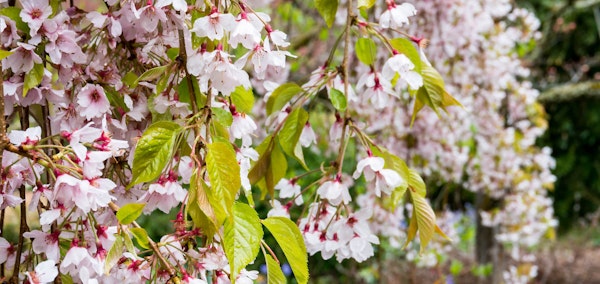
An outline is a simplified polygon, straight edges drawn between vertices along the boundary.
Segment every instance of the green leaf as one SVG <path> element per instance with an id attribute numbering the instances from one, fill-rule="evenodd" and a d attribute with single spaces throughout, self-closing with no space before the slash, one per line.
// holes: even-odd
<path id="1" fill-rule="evenodd" d="M 278 111 L 296 95 L 302 92 L 303 90 L 301 87 L 294 83 L 286 83 L 281 85 L 273 91 L 270 97 L 268 98 L 266 108 L 267 116 L 271 115 L 273 112 Z"/>
<path id="2" fill-rule="evenodd" d="M 216 207 L 219 206 L 230 216 L 231 216 L 233 204 L 236 196 L 241 186 L 240 172 L 240 168 L 236 158 L 235 152 L 229 143 L 221 142 L 214 142 L 207 145 L 206 164 L 211 186 L 211 193 L 215 198 L 217 202 L 211 204 Z"/>
<path id="3" fill-rule="evenodd" d="M 143 228 L 130 228 L 131 233 L 133 234 L 134 238 L 139 246 L 145 249 L 149 249 L 150 247 L 149 241 L 149 237 L 146 230 Z"/>
<path id="4" fill-rule="evenodd" d="M 432 108 L 439 116 L 439 109 L 446 111 L 446 107 L 454 105 L 463 107 L 459 102 L 446 91 L 443 79 L 436 69 L 428 64 L 422 64 L 421 74 L 423 78 L 423 86 L 416 91 L 416 99 L 411 120 L 411 128 L 418 112 L 426 105 Z"/>
<path id="5" fill-rule="evenodd" d="M 135 88 L 136 81 L 138 77 L 137 76 L 136 74 L 132 72 L 127 72 L 122 78 L 122 82 L 130 88 Z"/>
<path id="6" fill-rule="evenodd" d="M 390 39 L 390 43 L 395 50 L 403 54 L 409 58 L 411 62 L 415 65 L 414 71 L 420 73 L 421 71 L 422 62 L 418 51 L 412 41 L 405 38 L 396 38 L 391 40 Z"/>
<path id="7" fill-rule="evenodd" d="M 287 171 L 287 161 L 283 152 L 280 147 L 276 145 L 273 149 L 270 156 L 270 163 L 269 168 L 265 175 L 265 183 L 267 191 L 274 199 L 274 187 L 285 175 Z M 263 191 L 262 197 L 264 198 L 266 192 Z"/>
<path id="8" fill-rule="evenodd" d="M 0 60 L 2 60 L 11 55 L 12 54 L 14 53 L 10 51 L 2 50 L 0 48 Z"/>
<path id="9" fill-rule="evenodd" d="M 262 221 L 263 225 L 270 231 L 280 246 L 290 265 L 298 283 L 302 284 L 308 282 L 309 275 L 308 268 L 308 261 L 305 244 L 302 236 L 296 224 L 289 219 L 282 217 L 270 217 Z"/>
<path id="10" fill-rule="evenodd" d="M 211 109 L 213 116 L 213 118 L 217 121 L 222 125 L 227 126 L 231 126 L 233 119 L 231 112 L 222 108 L 216 107 L 212 107 Z"/>
<path id="11" fill-rule="evenodd" d="M 16 7 L 6 7 L 2 9 L 0 9 L 0 15 L 6 16 L 7 17 L 14 21 L 18 30 L 23 32 L 27 34 L 29 34 L 30 30 L 29 25 L 22 20 L 20 16 L 21 9 Z"/>
<path id="12" fill-rule="evenodd" d="M 195 227 L 202 229 L 206 237 L 211 240 L 227 216 L 226 212 L 222 210 L 216 213 L 211 203 L 217 203 L 212 196 L 209 196 L 210 192 L 206 190 L 208 187 L 203 180 L 197 178 L 197 170 L 195 170 L 190 181 L 190 188 L 188 192 L 188 196 L 187 207 L 188 213 L 191 217 Z"/>
<path id="13" fill-rule="evenodd" d="M 182 128 L 179 124 L 168 121 L 159 121 L 147 128 L 138 142 L 135 150 L 132 171 L 132 181 L 128 188 L 139 183 L 152 181 L 159 177 L 169 161 L 171 161 L 177 138 Z"/>
<path id="14" fill-rule="evenodd" d="M 243 203 L 237 202 L 233 207 L 233 214 L 232 218 L 227 219 L 224 226 L 224 237 L 223 242 L 225 253 L 230 263 L 231 279 L 233 283 L 241 269 L 245 268 L 249 264 L 254 261 L 259 251 L 261 241 L 263 236 L 263 232 L 258 215 L 254 209 L 248 205 Z"/>
<path id="15" fill-rule="evenodd" d="M 412 195 L 412 191 L 411 193 L 414 209 L 413 213 L 417 222 L 417 226 L 419 234 L 420 244 L 420 253 L 422 253 L 432 238 L 433 236 L 436 224 L 436 219 L 435 214 L 432 209 L 427 202 L 426 199 L 417 195 Z"/>
<path id="16" fill-rule="evenodd" d="M 329 93 L 329 96 L 333 106 L 339 111 L 345 111 L 347 104 L 346 96 L 340 91 L 334 88 L 332 88 Z"/>
<path id="17" fill-rule="evenodd" d="M 410 179 L 410 171 L 408 167 L 404 161 L 395 155 L 384 149 L 381 150 L 374 145 L 372 145 L 371 150 L 375 156 L 383 157 L 384 161 L 384 168 L 394 170 L 399 173 L 403 180 L 402 184 L 394 189 L 389 199 L 389 204 L 385 205 L 390 209 L 395 210 L 400 201 L 404 196 L 409 184 L 407 183 Z"/>
<path id="18" fill-rule="evenodd" d="M 155 67 L 146 71 L 133 83 L 133 87 L 137 86 L 141 81 L 151 81 L 158 78 L 162 76 L 166 76 L 168 77 L 169 75 L 167 71 L 168 65 L 163 66 Z"/>
<path id="19" fill-rule="evenodd" d="M 134 245 L 133 244 L 132 240 L 128 233 L 124 231 L 121 231 L 121 235 L 122 235 L 124 241 L 124 245 L 128 252 L 135 255 L 136 254 Z"/>
<path id="20" fill-rule="evenodd" d="M 117 264 L 123 253 L 124 245 L 123 241 L 123 237 L 120 235 L 116 235 L 116 238 L 112 246 L 109 250 L 106 257 L 104 267 L 104 273 L 108 275 L 113 266 Z"/>
<path id="21" fill-rule="evenodd" d="M 360 61 L 366 65 L 371 65 L 376 59 L 376 46 L 373 40 L 369 38 L 359 38 L 356 43 L 355 50 L 357 57 Z"/>
<path id="22" fill-rule="evenodd" d="M 145 206 L 145 203 L 130 203 L 123 206 L 117 211 L 116 216 L 120 223 L 124 225 L 128 225 L 130 224 L 138 218 L 141 214 Z"/>
<path id="23" fill-rule="evenodd" d="M 180 50 L 181 49 L 177 48 L 171 47 L 173 48 L 169 48 L 166 53 L 168 58 L 172 60 L 175 60 L 179 54 Z"/>
<path id="24" fill-rule="evenodd" d="M 287 117 L 278 135 L 278 140 L 280 145 L 283 150 L 287 155 L 296 159 L 302 166 L 306 168 L 301 147 L 299 153 L 296 151 L 298 144 L 300 136 L 308 119 L 308 114 L 303 108 L 299 108 L 292 111 Z"/>
<path id="25" fill-rule="evenodd" d="M 426 197 L 426 186 L 422 178 L 415 170 L 411 169 L 409 169 L 409 176 L 408 183 L 411 190 L 411 194 L 413 193 L 422 198 Z"/>
<path id="26" fill-rule="evenodd" d="M 324 19 L 328 27 L 331 28 L 335 20 L 338 4 L 338 0 L 315 0 L 315 6 L 321 15 Z"/>
<path id="27" fill-rule="evenodd" d="M 237 110 L 237 111 L 245 113 L 251 113 L 253 108 L 255 99 L 253 94 L 252 89 L 246 89 L 240 85 L 231 94 L 231 99 Z"/>
<path id="28" fill-rule="evenodd" d="M 376 0 L 358 0 L 357 2 L 357 6 L 359 9 L 364 8 L 368 9 L 369 8 L 370 8 L 375 4 Z"/>
<path id="29" fill-rule="evenodd" d="M 268 284 L 276 284 L 287 283 L 287 280 L 285 276 L 282 271 L 280 264 L 276 262 L 270 254 L 265 254 L 265 257 L 267 265 L 267 270 Z"/>
<path id="30" fill-rule="evenodd" d="M 23 91 L 23 97 L 26 96 L 28 91 L 33 88 L 37 87 L 41 82 L 43 78 L 45 68 L 44 68 L 43 64 L 35 64 L 32 70 L 26 73 L 24 78 Z"/>

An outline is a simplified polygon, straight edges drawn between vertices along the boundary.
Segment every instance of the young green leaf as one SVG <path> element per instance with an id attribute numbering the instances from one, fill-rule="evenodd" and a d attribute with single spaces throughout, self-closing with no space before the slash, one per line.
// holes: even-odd
<path id="1" fill-rule="evenodd" d="M 174 148 L 178 136 L 181 130 L 181 126 L 177 123 L 166 121 L 159 121 L 148 127 L 139 140 L 135 150 L 132 171 L 132 181 L 128 188 L 138 183 L 153 181 L 159 177 L 167 164 L 172 158 Z"/>
<path id="2" fill-rule="evenodd" d="M 227 216 L 226 211 L 221 210 L 216 213 L 211 203 L 218 204 L 218 201 L 214 200 L 210 194 L 211 192 L 204 189 L 208 188 L 203 180 L 199 180 L 197 177 L 197 169 L 193 174 L 190 180 L 190 188 L 188 192 L 188 196 L 187 207 L 188 213 L 191 217 L 195 227 L 201 228 L 206 237 L 211 241 L 213 236 Z"/>
<path id="3" fill-rule="evenodd" d="M 150 247 L 149 241 L 149 237 L 145 229 L 143 228 L 130 228 L 131 233 L 133 234 L 134 238 L 139 246 L 144 249 L 149 249 Z"/>
<path id="4" fill-rule="evenodd" d="M 411 194 L 415 194 L 420 197 L 425 198 L 426 196 L 426 186 L 422 178 L 415 170 L 411 169 L 409 169 L 409 176 L 408 183 L 411 189 Z"/>
<path id="5" fill-rule="evenodd" d="M 331 28 L 335 20 L 338 4 L 338 0 L 315 0 L 315 6 L 321 15 L 324 19 L 328 27 Z"/>
<path id="6" fill-rule="evenodd" d="M 287 280 L 285 276 L 282 271 L 280 264 L 276 262 L 270 254 L 265 254 L 265 257 L 267 265 L 267 275 L 268 281 L 267 279 L 268 284 L 278 284 L 287 283 Z"/>
<path id="7" fill-rule="evenodd" d="M 6 7 L 1 9 L 0 10 L 0 15 L 5 16 L 9 18 L 14 21 L 16 26 L 18 30 L 24 32 L 25 34 L 29 34 L 30 30 L 30 28 L 28 24 L 24 22 L 23 21 L 20 15 L 21 9 L 17 7 Z"/>
<path id="8" fill-rule="evenodd" d="M 411 194 L 413 202 L 414 208 L 413 213 L 417 222 L 417 226 L 419 234 L 420 244 L 420 253 L 424 253 L 423 252 L 425 248 L 433 237 L 434 232 L 436 224 L 436 219 L 435 214 L 425 198 L 415 195 Z"/>
<path id="9" fill-rule="evenodd" d="M 240 85 L 232 92 L 230 96 L 232 101 L 236 108 L 240 112 L 247 113 L 251 113 L 255 102 L 254 95 L 252 89 L 247 89 Z"/>
<path id="10" fill-rule="evenodd" d="M 266 110 L 268 116 L 272 114 L 273 112 L 278 111 L 296 95 L 302 92 L 304 90 L 295 83 L 286 83 L 281 85 L 273 91 L 271 95 L 267 101 Z"/>
<path id="11" fill-rule="evenodd" d="M 305 244 L 302 236 L 296 224 L 287 218 L 281 217 L 270 217 L 262 221 L 263 225 L 269 230 L 279 244 L 291 267 L 297 282 L 301 284 L 309 282 L 308 281 L 309 276 L 307 263 L 308 261 Z"/>
<path id="12" fill-rule="evenodd" d="M 233 204 L 236 196 L 241 186 L 240 172 L 240 168 L 236 158 L 235 152 L 230 144 L 223 142 L 214 142 L 207 145 L 206 165 L 211 187 L 211 194 L 213 195 L 217 202 L 211 204 L 216 207 L 220 206 L 229 216 L 231 216 Z"/>
<path id="13" fill-rule="evenodd" d="M 117 264 L 123 253 L 124 245 L 122 236 L 116 233 L 116 237 L 114 242 L 112 246 L 107 253 L 104 265 L 104 273 L 108 275 L 113 266 Z"/>
<path id="14" fill-rule="evenodd" d="M 22 92 L 23 97 L 25 97 L 30 89 L 37 87 L 41 82 L 43 78 L 44 72 L 45 69 L 43 64 L 35 64 L 32 70 L 26 73 L 24 78 L 23 89 L 23 94 Z"/>
<path id="15" fill-rule="evenodd" d="M 120 223 L 124 225 L 129 225 L 130 224 L 138 218 L 141 214 L 145 205 L 144 203 L 130 203 L 123 206 L 117 211 L 116 216 L 119 222 Z"/>
<path id="16" fill-rule="evenodd" d="M 168 65 L 164 65 L 166 66 L 161 66 L 155 67 L 146 71 L 133 83 L 133 87 L 137 86 L 141 81 L 151 81 L 158 78 L 162 76 L 169 76 L 169 75 L 167 71 Z"/>
<path id="17" fill-rule="evenodd" d="M 225 253 L 230 263 L 231 279 L 234 283 L 239 271 L 255 260 L 260 248 L 260 242 L 263 236 L 263 232 L 259 217 L 255 210 L 247 204 L 236 202 L 233 207 L 233 216 L 227 219 L 224 225 L 224 237 L 223 242 Z"/>
<path id="18" fill-rule="evenodd" d="M 270 162 L 269 167 L 265 175 L 265 183 L 267 191 L 262 192 L 262 198 L 264 198 L 266 192 L 270 194 L 273 199 L 274 195 L 274 187 L 285 175 L 288 167 L 287 161 L 283 152 L 279 146 L 275 145 L 271 153 L 270 158 Z"/>
<path id="19" fill-rule="evenodd" d="M 303 108 L 299 108 L 294 110 L 288 115 L 284 124 L 278 135 L 279 144 L 283 150 L 287 155 L 296 159 L 302 165 L 306 168 L 301 147 L 299 153 L 296 151 L 298 144 L 299 139 L 301 134 L 308 119 L 308 114 Z"/>
<path id="20" fill-rule="evenodd" d="M 357 57 L 360 61 L 366 65 L 372 65 L 376 59 L 376 46 L 371 38 L 359 38 L 355 45 L 355 50 Z"/>
<path id="21" fill-rule="evenodd" d="M 214 119 L 224 126 L 231 126 L 233 119 L 231 112 L 222 108 L 216 107 L 212 107 L 211 109 L 213 116 Z"/>
<path id="22" fill-rule="evenodd" d="M 416 99 L 411 120 L 411 126 L 413 124 L 417 114 L 425 105 L 429 106 L 431 108 L 439 115 L 439 109 L 446 111 L 446 107 L 454 105 L 463 107 L 460 103 L 446 91 L 443 79 L 436 69 L 428 64 L 422 64 L 421 74 L 423 78 L 423 86 L 416 91 Z"/>
<path id="23" fill-rule="evenodd" d="M 370 8 L 375 4 L 376 0 L 358 0 L 357 3 L 357 7 L 360 9 L 366 9 Z"/>
<path id="24" fill-rule="evenodd" d="M 124 244 L 125 247 L 128 252 L 132 254 L 135 254 L 135 248 L 132 240 L 128 233 L 125 231 L 121 231 L 121 234 L 123 238 Z"/>
<path id="25" fill-rule="evenodd" d="M 332 88 L 329 93 L 329 96 L 333 106 L 339 111 L 345 111 L 347 106 L 347 100 L 345 95 L 340 91 L 334 88 Z"/>

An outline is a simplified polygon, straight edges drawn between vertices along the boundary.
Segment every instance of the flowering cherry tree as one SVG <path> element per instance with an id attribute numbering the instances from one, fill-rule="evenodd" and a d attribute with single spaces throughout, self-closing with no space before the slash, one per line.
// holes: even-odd
<path id="1" fill-rule="evenodd" d="M 259 257 L 266 263 L 269 283 L 286 282 L 280 264 L 286 260 L 299 284 L 309 280 L 307 256 L 319 253 L 325 259 L 364 261 L 373 256 L 381 238 L 389 238 L 393 244 L 408 246 L 418 236 L 421 254 L 432 240 L 441 243 L 434 235 L 449 239 L 439 225 L 426 197 L 426 185 L 419 173 L 430 174 L 465 163 L 434 159 L 434 155 L 465 157 L 457 137 L 466 133 L 462 127 L 426 136 L 418 144 L 424 158 L 439 161 L 439 168 L 414 163 L 415 152 L 407 156 L 400 137 L 439 124 L 459 122 L 468 130 L 471 111 L 480 108 L 494 112 L 499 107 L 485 98 L 474 100 L 457 78 L 447 90 L 435 63 L 453 59 L 434 50 L 432 63 L 426 58 L 426 41 L 416 35 L 436 36 L 438 28 L 413 27 L 418 9 L 410 3 L 363 1 L 313 1 L 335 41 L 325 58 L 306 80 L 298 82 L 289 79 L 289 60 L 297 56 L 288 49 L 292 40 L 275 25 L 262 1 L 109 0 L 94 7 L 54 0 L 25 0 L 0 4 L 0 56 L 2 63 L 0 144 L 2 151 L 2 221 L 8 208 L 17 208 L 21 213 L 18 239 L 13 243 L 0 236 L 0 276 L 15 282 L 46 283 L 54 281 L 90 283 L 95 282 L 248 283 L 258 278 L 258 271 L 245 269 Z M 176 212 L 172 231 L 155 240 L 135 221 L 143 214 Z M 489 169 L 467 164 L 471 187 L 481 191 L 504 167 Z M 307 151 L 324 151 L 320 165 L 313 166 L 304 159 Z M 518 122 L 525 106 L 510 101 L 512 119 Z M 521 141 L 522 149 L 530 149 L 539 127 Z M 407 229 L 397 228 L 404 217 L 403 208 L 411 209 Z M 488 130 L 485 136 L 473 136 L 487 146 L 496 130 Z M 433 142 L 445 134 L 452 139 L 444 149 Z M 505 166 L 516 170 L 526 166 L 528 156 L 519 156 L 521 164 Z M 499 89 L 517 84 L 508 70 L 506 81 Z M 537 163 L 549 163 L 544 155 L 532 150 Z M 261 217 L 255 208 L 265 203 L 270 210 Z M 39 225 L 25 218 L 28 211 L 36 214 Z M 277 243 L 263 241 L 267 229 Z M 451 94 L 464 93 L 465 101 L 455 99 Z M 489 100 L 499 98 L 492 88 Z M 327 141 L 327 147 L 318 148 L 319 141 Z M 450 171 L 450 182 L 460 175 Z M 443 73 L 450 73 L 443 64 L 438 63 Z M 478 149 L 477 159 L 488 153 Z M 534 91 L 526 87 L 519 90 L 528 94 Z M 325 121 L 314 123 L 316 117 L 326 117 Z M 492 224 L 496 215 L 486 215 Z M 509 180 L 496 186 L 508 187 Z M 293 163 L 303 171 L 292 170 Z M 530 129 L 526 124 L 517 131 Z M 440 119 L 436 114 L 449 113 Z"/>

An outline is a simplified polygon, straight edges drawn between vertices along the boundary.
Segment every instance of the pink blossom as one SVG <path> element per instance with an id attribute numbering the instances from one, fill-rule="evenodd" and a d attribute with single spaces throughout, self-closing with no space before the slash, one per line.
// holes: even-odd
<path id="1" fill-rule="evenodd" d="M 235 20 L 234 16 L 228 13 L 220 13 L 214 8 L 212 12 L 208 15 L 197 19 L 194 23 L 192 31 L 196 33 L 199 37 L 207 37 L 211 40 L 220 40 L 224 35 L 224 31 L 231 31 L 235 24 Z"/>
<path id="2" fill-rule="evenodd" d="M 380 23 L 381 27 L 386 28 L 392 28 L 396 29 L 409 24 L 408 18 L 412 16 L 416 15 L 417 11 L 413 5 L 409 3 L 403 3 L 400 5 L 396 5 L 393 0 L 387 0 L 388 6 L 387 10 L 382 13 L 380 17 Z"/>
<path id="3" fill-rule="evenodd" d="M 48 0 L 25 0 L 21 1 L 23 8 L 20 13 L 20 16 L 23 21 L 29 25 L 30 29 L 30 34 L 35 35 L 44 22 L 52 13 L 52 8 L 53 7 L 49 6 Z"/>
<path id="4" fill-rule="evenodd" d="M 103 88 L 99 85 L 95 84 L 86 84 L 80 91 L 77 97 L 77 103 L 82 116 L 84 116 L 88 119 L 91 119 L 95 117 L 102 117 L 106 113 L 110 111 L 110 103 L 107 98 Z"/>
<path id="5" fill-rule="evenodd" d="M 58 270 L 56 266 L 56 262 L 53 260 L 45 260 L 47 261 L 40 262 L 35 268 L 34 272 L 28 272 L 26 273 L 29 283 L 35 284 L 52 283 L 58 275 Z"/>

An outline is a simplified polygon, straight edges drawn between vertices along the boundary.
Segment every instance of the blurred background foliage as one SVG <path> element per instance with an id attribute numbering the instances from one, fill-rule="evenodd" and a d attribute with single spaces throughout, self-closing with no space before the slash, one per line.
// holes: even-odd
<path id="1" fill-rule="evenodd" d="M 549 122 L 549 126 L 544 136 L 538 141 L 539 145 L 551 147 L 557 163 L 554 173 L 557 179 L 553 193 L 555 213 L 559 221 L 559 232 L 564 234 L 576 226 L 596 224 L 600 215 L 600 117 L 600 0 L 569 0 L 565 1 L 547 0 L 518 0 L 517 4 L 535 12 L 542 24 L 541 31 L 542 37 L 525 57 L 532 71 L 532 76 L 528 78 L 541 92 L 539 100 L 545 106 Z"/>

